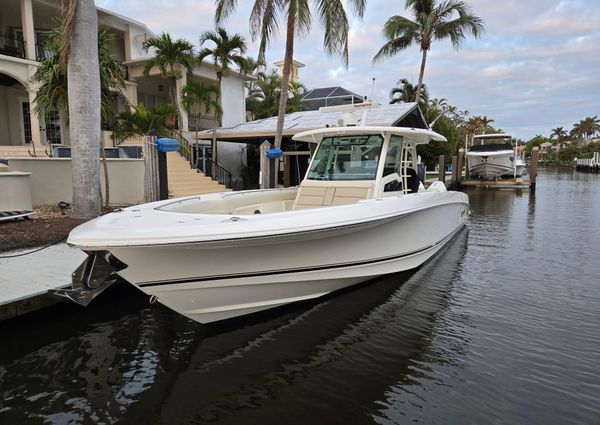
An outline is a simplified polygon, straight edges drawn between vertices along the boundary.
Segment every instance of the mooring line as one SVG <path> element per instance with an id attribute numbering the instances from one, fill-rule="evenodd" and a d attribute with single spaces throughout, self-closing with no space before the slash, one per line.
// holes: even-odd
<path id="1" fill-rule="evenodd" d="M 24 256 L 38 252 L 45 249 L 62 242 L 66 240 L 68 238 L 66 237 L 61 238 L 61 239 L 44 246 L 28 252 L 10 255 L 6 255 L 2 256 L 0 254 L 0 259 L 13 258 Z"/>

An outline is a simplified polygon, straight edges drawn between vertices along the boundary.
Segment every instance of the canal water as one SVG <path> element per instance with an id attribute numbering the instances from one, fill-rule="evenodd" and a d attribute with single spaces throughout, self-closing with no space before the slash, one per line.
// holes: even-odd
<path id="1" fill-rule="evenodd" d="M 541 170 L 536 193 L 508 191 L 471 191 L 470 195 L 472 215 L 467 227 L 440 255 L 417 271 L 382 278 L 327 298 L 216 325 L 198 325 L 161 306 L 148 304 L 146 298 L 127 285 L 111 289 L 86 309 L 66 303 L 19 320 L 0 324 L 0 424 L 56 423 L 217 424 L 600 424 L 600 176 L 553 170 Z"/>

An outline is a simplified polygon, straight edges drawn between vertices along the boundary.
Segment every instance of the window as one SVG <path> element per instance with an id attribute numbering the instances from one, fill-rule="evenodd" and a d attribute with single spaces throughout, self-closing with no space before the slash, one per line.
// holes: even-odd
<path id="1" fill-rule="evenodd" d="M 24 141 L 26 144 L 30 144 L 32 140 L 31 120 L 30 109 L 30 103 L 25 101 L 21 102 L 22 107 L 23 127 Z"/>
<path id="2" fill-rule="evenodd" d="M 351 180 L 375 180 L 383 141 L 382 135 L 353 135 L 351 136 L 340 136 L 328 137 L 322 140 L 316 153 L 307 178 L 313 180 L 328 180 L 332 181 Z"/>
<path id="3" fill-rule="evenodd" d="M 383 175 L 384 177 L 390 174 L 395 173 L 401 174 L 400 171 L 403 139 L 401 136 L 393 135 L 390 139 L 386 156 L 384 170 Z"/>

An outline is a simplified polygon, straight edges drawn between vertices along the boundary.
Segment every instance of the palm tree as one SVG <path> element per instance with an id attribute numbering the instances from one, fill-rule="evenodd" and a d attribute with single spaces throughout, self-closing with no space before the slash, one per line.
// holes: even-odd
<path id="1" fill-rule="evenodd" d="M 493 121 L 495 120 L 489 118 L 485 115 L 483 116 L 478 116 L 474 118 L 478 119 L 481 125 L 484 134 L 487 130 L 493 129 L 493 128 L 490 124 L 496 121 Z"/>
<path id="2" fill-rule="evenodd" d="M 147 39 L 143 44 L 144 51 L 148 52 L 151 47 L 155 50 L 154 56 L 146 64 L 143 71 L 144 75 L 148 76 L 152 68 L 156 67 L 159 69 L 161 77 L 170 81 L 170 94 L 172 103 L 179 110 L 176 93 L 176 81 L 182 77 L 181 66 L 188 72 L 192 72 L 194 65 L 194 52 L 193 45 L 182 37 L 174 41 L 169 34 L 163 32 L 160 36 Z"/>
<path id="3" fill-rule="evenodd" d="M 550 138 L 552 138 L 556 137 L 558 141 L 567 137 L 569 135 L 568 134 L 564 128 L 565 127 L 558 127 L 551 130 L 553 132 L 550 134 Z"/>
<path id="4" fill-rule="evenodd" d="M 405 78 L 403 78 L 398 81 L 398 86 L 391 89 L 390 94 L 390 104 L 405 102 L 414 102 L 416 98 L 416 87 Z M 419 106 L 422 111 L 426 111 L 429 98 L 428 91 L 426 85 L 423 85 L 420 95 L 419 102 Z"/>
<path id="5" fill-rule="evenodd" d="M 248 93 L 247 102 L 247 108 L 255 119 L 261 119 L 276 116 L 278 111 L 278 107 L 281 89 L 281 76 L 273 69 L 270 74 L 259 75 L 257 79 L 252 86 Z"/>
<path id="6" fill-rule="evenodd" d="M 218 91 L 217 94 L 217 103 L 221 106 L 222 80 L 223 76 L 230 71 L 233 64 L 237 65 L 243 73 L 248 66 L 247 59 L 243 56 L 246 52 L 246 43 L 243 37 L 239 34 L 229 35 L 223 27 L 217 27 L 215 31 L 206 31 L 200 35 L 200 45 L 202 46 L 208 42 L 212 42 L 213 48 L 206 47 L 202 48 L 198 54 L 197 60 L 201 63 L 204 58 L 211 57 L 216 70 Z M 216 126 L 221 114 L 220 110 L 215 109 L 215 120 L 213 126 L 213 133 L 212 148 L 213 156 L 212 160 L 213 164 L 213 175 L 216 175 L 216 165 L 218 157 L 216 135 Z"/>
<path id="7" fill-rule="evenodd" d="M 33 76 L 33 80 L 39 82 L 40 86 L 36 95 L 35 104 L 33 111 L 41 118 L 46 118 L 54 112 L 62 112 L 68 115 L 68 97 L 67 76 L 60 66 L 59 57 L 60 40 L 64 29 L 64 25 L 60 24 L 51 30 L 44 47 L 50 54 L 40 65 Z M 107 26 L 98 25 L 98 48 L 101 94 L 101 115 L 103 120 L 108 119 L 114 108 L 114 102 L 120 89 L 124 87 L 125 76 L 123 69 L 108 46 L 115 36 Z"/>
<path id="8" fill-rule="evenodd" d="M 131 137 L 140 136 L 145 136 L 153 130 L 157 132 L 159 136 L 169 136 L 169 132 L 167 128 L 167 122 L 172 118 L 178 114 L 177 109 L 174 105 L 166 104 L 157 104 L 152 107 L 147 109 L 142 103 L 136 106 L 132 106 L 130 110 L 120 113 L 117 119 L 118 124 L 113 133 L 113 137 L 123 140 Z"/>
<path id="9" fill-rule="evenodd" d="M 196 111 L 196 116 L 204 115 L 208 115 L 211 111 L 215 111 L 212 116 L 215 116 L 222 113 L 221 107 L 216 99 L 218 93 L 218 89 L 215 85 L 207 84 L 194 80 L 190 80 L 182 89 L 182 105 L 188 116 L 192 117 Z M 199 117 L 194 124 L 196 135 L 196 140 L 198 139 L 199 123 Z"/>
<path id="10" fill-rule="evenodd" d="M 440 111 L 445 112 L 449 110 L 450 106 L 448 103 L 447 99 L 443 98 L 433 98 L 435 99 L 431 99 L 428 103 L 428 108 L 430 109 L 434 109 Z M 456 109 L 455 106 L 454 109 Z"/>
<path id="11" fill-rule="evenodd" d="M 557 127 L 551 130 L 552 132 L 549 137 L 552 139 L 556 137 L 559 148 L 562 149 L 563 147 L 563 141 L 568 137 L 568 133 L 566 131 L 563 127 Z"/>
<path id="12" fill-rule="evenodd" d="M 439 40 L 450 39 L 454 47 L 458 49 L 466 34 L 470 33 L 477 38 L 484 30 L 482 19 L 472 14 L 468 5 L 460 0 L 444 0 L 440 2 L 436 0 L 406 0 L 406 8 L 410 10 L 414 16 L 414 20 L 398 15 L 393 16 L 385 23 L 383 31 L 386 42 L 372 59 L 374 63 L 395 55 L 414 44 L 419 45 L 422 55 L 418 84 L 415 96 L 415 102 L 419 99 L 422 86 L 427 56 L 433 42 Z"/>
<path id="13" fill-rule="evenodd" d="M 48 58 L 44 59 L 34 75 L 33 80 L 40 83 L 40 87 L 36 95 L 33 111 L 41 118 L 48 118 L 52 113 L 59 112 L 66 114 L 68 123 L 68 91 L 67 76 L 60 64 L 59 52 L 61 39 L 65 26 L 59 23 L 51 32 L 46 42 L 45 47 L 51 54 Z M 99 59 L 101 103 L 100 107 L 102 120 L 107 121 L 113 112 L 116 98 L 120 89 L 124 87 L 124 72 L 120 64 L 113 55 L 108 44 L 116 37 L 105 25 L 98 25 L 98 55 Z M 105 180 L 105 208 L 110 205 L 108 171 L 106 161 L 103 161 Z M 101 146 L 100 153 L 104 160 L 104 146 Z"/>
<path id="14" fill-rule="evenodd" d="M 473 116 L 464 122 L 463 126 L 468 136 L 472 137 L 477 132 L 484 127 L 480 116 Z"/>
<path id="15" fill-rule="evenodd" d="M 600 132 L 600 121 L 597 116 L 592 117 L 587 117 L 579 123 L 582 135 L 584 135 L 587 142 L 596 133 Z"/>
<path id="16" fill-rule="evenodd" d="M 69 123 L 72 161 L 72 182 L 73 190 L 71 215 L 75 218 L 90 219 L 96 217 L 100 212 L 100 191 L 99 158 L 101 127 L 101 91 L 98 48 L 98 32 L 97 11 L 93 0 L 64 0 L 62 21 L 64 25 L 59 51 L 60 66 L 67 69 L 67 76 Z"/>
<path id="17" fill-rule="evenodd" d="M 277 0 L 255 0 L 250 18 L 250 29 L 252 40 L 260 39 L 258 61 L 264 64 L 266 50 L 279 26 L 279 19 L 285 19 L 286 38 L 283 71 L 281 82 L 281 95 L 279 101 L 278 116 L 275 139 L 275 147 L 281 147 L 282 135 L 287 102 L 290 73 L 292 69 L 295 37 L 307 35 L 311 26 L 311 7 L 309 1 Z M 329 55 L 340 55 L 347 67 L 348 61 L 348 38 L 349 26 L 347 14 L 340 0 L 315 0 L 313 8 L 317 13 L 324 30 L 323 44 L 325 52 Z M 216 0 L 217 8 L 215 16 L 216 23 L 221 23 L 233 12 L 237 5 L 237 0 Z M 347 0 L 349 7 L 357 16 L 362 18 L 367 0 Z"/>

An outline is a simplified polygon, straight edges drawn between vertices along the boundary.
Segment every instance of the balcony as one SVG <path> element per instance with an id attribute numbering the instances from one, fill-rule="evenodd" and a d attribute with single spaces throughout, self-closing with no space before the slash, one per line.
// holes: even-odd
<path id="1" fill-rule="evenodd" d="M 25 58 L 25 41 L 8 33 L 0 33 L 0 54 L 20 58 Z"/>

